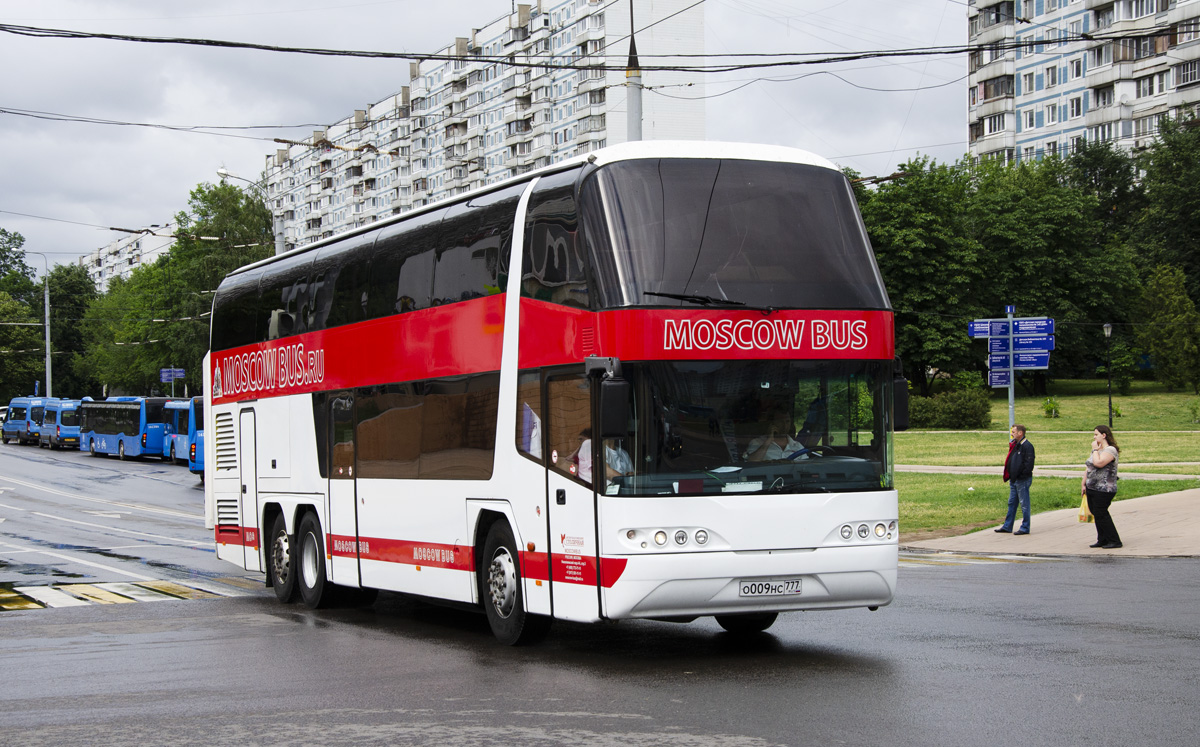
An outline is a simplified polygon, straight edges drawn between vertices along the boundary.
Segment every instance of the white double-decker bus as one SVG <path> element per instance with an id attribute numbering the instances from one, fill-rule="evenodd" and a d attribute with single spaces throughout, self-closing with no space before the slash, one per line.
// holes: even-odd
<path id="1" fill-rule="evenodd" d="M 684 621 L 711 615 L 728 631 L 763 631 L 784 611 L 882 606 L 894 599 L 897 569 L 897 495 L 893 486 L 892 429 L 906 418 L 907 398 L 894 369 L 893 314 L 848 181 L 831 163 L 803 151 L 767 146 L 689 142 L 638 142 L 608 148 L 236 270 L 215 294 L 207 371 L 206 506 L 221 558 L 264 575 L 280 600 L 316 606 L 369 601 L 378 589 L 482 607 L 497 638 L 508 644 L 535 641 L 554 618 L 581 621 L 645 618 Z"/>

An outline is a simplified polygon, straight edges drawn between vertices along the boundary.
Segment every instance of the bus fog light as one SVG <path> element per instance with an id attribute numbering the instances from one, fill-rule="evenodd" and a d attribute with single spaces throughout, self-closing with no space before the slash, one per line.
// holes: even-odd
<path id="1" fill-rule="evenodd" d="M 841 537 L 845 540 L 850 540 L 853 535 L 853 528 L 849 525 L 844 525 L 840 531 Z"/>
<path id="2" fill-rule="evenodd" d="M 885 525 L 879 522 L 874 528 L 874 532 L 877 537 L 882 538 L 885 536 L 887 530 Z"/>
<path id="3" fill-rule="evenodd" d="M 626 535 L 628 539 L 632 540 L 636 538 L 636 530 L 630 530 L 627 531 Z"/>
<path id="4" fill-rule="evenodd" d="M 683 545 L 687 543 L 688 537 L 687 532 L 683 530 L 680 530 L 675 533 L 674 537 L 675 541 L 678 545 Z"/>
<path id="5" fill-rule="evenodd" d="M 697 544 L 703 545 L 707 543 L 708 539 L 708 533 L 704 530 L 699 530 L 695 532 L 694 538 Z"/>
<path id="6" fill-rule="evenodd" d="M 870 527 L 866 524 L 860 524 L 857 530 L 858 535 L 861 539 L 865 539 L 869 536 L 870 532 Z"/>
<path id="7" fill-rule="evenodd" d="M 667 541 L 667 536 L 665 532 L 660 530 L 654 536 L 655 543 L 659 545 L 664 545 Z"/>
<path id="8" fill-rule="evenodd" d="M 897 526 L 897 522 L 896 520 L 892 520 L 889 524 L 888 526 L 888 530 L 893 532 L 896 530 Z"/>

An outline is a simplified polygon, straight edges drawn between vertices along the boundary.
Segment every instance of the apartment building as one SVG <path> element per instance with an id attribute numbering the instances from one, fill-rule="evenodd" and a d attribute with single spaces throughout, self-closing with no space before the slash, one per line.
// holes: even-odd
<path id="1" fill-rule="evenodd" d="M 99 292 L 105 292 L 110 281 L 115 277 L 127 278 L 138 265 L 153 263 L 160 256 L 167 252 L 174 242 L 173 234 L 175 229 L 174 223 L 163 226 L 155 226 L 145 229 L 143 233 L 132 234 L 117 239 L 78 259 L 78 264 L 86 269 L 90 278 Z"/>
<path id="2" fill-rule="evenodd" d="M 1113 142 L 1126 149 L 1142 149 L 1155 136 L 1162 118 L 1195 112 L 1200 98 L 1200 0 L 970 0 L 968 13 L 970 45 L 968 98 L 969 152 L 974 159 L 1030 160 L 1067 153 L 1082 141 Z"/>
<path id="3" fill-rule="evenodd" d="M 513 6 L 515 11 L 474 30 L 419 62 L 410 63 L 410 85 L 265 158 L 266 192 L 274 216 L 277 251 L 284 251 L 596 149 L 628 140 L 625 63 L 629 48 L 630 0 L 543 0 L 535 4 Z M 704 139 L 703 77 L 677 72 L 644 72 L 642 84 L 655 90 L 643 92 L 643 139 Z M 656 54 L 703 54 L 704 46 L 703 7 L 686 0 L 636 0 L 634 21 L 638 53 L 661 64 Z"/>

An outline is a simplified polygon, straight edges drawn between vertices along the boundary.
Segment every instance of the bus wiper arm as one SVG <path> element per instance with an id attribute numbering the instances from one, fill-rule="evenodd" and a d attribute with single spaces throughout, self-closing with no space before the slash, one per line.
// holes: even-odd
<path id="1" fill-rule="evenodd" d="M 662 297 L 691 302 L 703 305 L 723 304 L 728 305 L 745 306 L 745 302 L 717 298 L 709 296 L 653 292 L 645 291 L 644 295 L 651 296 Z"/>

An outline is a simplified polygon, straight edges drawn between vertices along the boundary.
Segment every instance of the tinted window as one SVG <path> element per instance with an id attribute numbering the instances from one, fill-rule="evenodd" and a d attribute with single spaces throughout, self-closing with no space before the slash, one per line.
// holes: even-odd
<path id="1" fill-rule="evenodd" d="M 500 259 L 510 253 L 517 203 L 526 186 L 522 184 L 480 196 L 451 206 L 443 222 L 442 248 L 438 250 L 433 292 L 435 304 L 453 303 L 499 293 L 503 290 L 498 283 Z"/>
<path id="2" fill-rule="evenodd" d="M 43 425 L 52 425 L 56 424 L 57 420 L 57 411 L 53 410 L 48 410 L 45 414 L 43 421 Z"/>
<path id="3" fill-rule="evenodd" d="M 77 410 L 63 410 L 60 415 L 60 424 L 64 426 L 75 426 L 79 425 L 79 415 Z"/>
<path id="4" fill-rule="evenodd" d="M 638 305 L 690 305 L 686 302 L 649 294 L 658 293 L 704 296 L 744 303 L 754 307 L 886 309 L 890 306 L 847 179 L 838 171 L 810 165 L 734 160 L 664 159 L 620 162 L 600 168 L 584 180 L 581 190 L 581 211 L 588 248 L 596 269 L 592 290 L 603 307 Z"/>
<path id="5" fill-rule="evenodd" d="M 266 339 L 271 340 L 305 332 L 308 328 L 310 300 L 309 291 L 309 274 L 312 263 L 312 254 L 304 254 L 281 261 L 264 268 L 260 286 L 261 317 L 266 323 Z"/>
<path id="6" fill-rule="evenodd" d="M 259 272 L 248 272 L 227 277 L 218 290 L 214 303 L 211 328 L 211 349 L 215 351 L 228 349 L 258 342 L 256 326 L 259 302 Z"/>
<path id="7" fill-rule="evenodd" d="M 29 418 L 35 422 L 41 422 L 43 418 L 44 408 L 42 407 L 33 407 Z"/>
<path id="8" fill-rule="evenodd" d="M 434 253 L 440 244 L 440 226 L 442 217 L 445 213 L 444 209 L 420 215 L 383 229 L 374 249 L 369 281 L 368 318 L 376 318 L 426 308 L 432 305 Z"/>
<path id="9" fill-rule="evenodd" d="M 349 238 L 342 242 L 319 250 L 311 272 L 311 285 L 309 291 L 311 302 L 311 317 L 308 322 L 309 329 L 316 330 L 362 321 L 367 318 L 367 300 L 371 254 L 379 230 Z"/>
<path id="10" fill-rule="evenodd" d="M 523 249 L 522 279 L 521 292 L 523 296 L 579 307 L 588 307 L 589 302 L 585 268 L 585 256 L 578 238 L 578 212 L 575 197 L 575 184 L 579 171 L 574 170 L 541 178 L 529 201 L 526 220 L 525 245 Z"/>
<path id="11" fill-rule="evenodd" d="M 518 451 L 540 462 L 542 457 L 541 392 L 540 374 L 536 371 L 524 371 L 519 373 L 518 381 L 516 431 L 516 442 Z"/>

